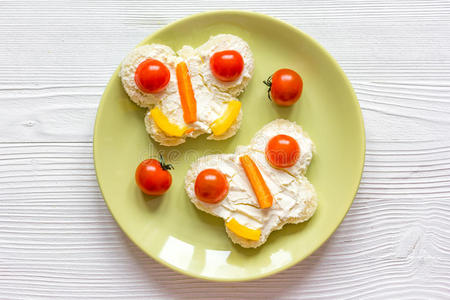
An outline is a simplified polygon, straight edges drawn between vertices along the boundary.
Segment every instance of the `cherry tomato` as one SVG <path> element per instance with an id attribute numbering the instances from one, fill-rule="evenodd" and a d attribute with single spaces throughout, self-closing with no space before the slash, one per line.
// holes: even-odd
<path id="1" fill-rule="evenodd" d="M 214 76 L 218 79 L 222 81 L 229 82 L 236 80 L 240 75 L 243 71 L 244 63 L 243 59 L 239 52 L 232 50 L 227 50 L 214 53 L 210 59 L 210 68 Z"/>
<path id="2" fill-rule="evenodd" d="M 280 69 L 273 74 L 267 81 L 264 81 L 265 84 L 269 86 L 269 99 L 273 100 L 277 104 L 281 106 L 289 106 L 295 103 L 300 97 L 302 93 L 303 85 L 302 79 L 299 74 L 294 71 L 290 69 Z"/>
<path id="3" fill-rule="evenodd" d="M 201 171 L 197 177 L 195 183 L 195 192 L 197 197 L 202 201 L 209 203 L 217 203 L 221 201 L 225 198 L 228 193 L 228 189 L 229 187 L 227 179 L 223 173 L 215 169 L 206 169 Z"/>
<path id="4" fill-rule="evenodd" d="M 300 156 L 300 149 L 298 144 L 296 140 L 290 136 L 281 134 L 275 136 L 270 139 L 266 147 L 265 153 L 267 159 L 272 166 L 280 168 L 285 168 L 293 166 L 298 160 Z"/>
<path id="5" fill-rule="evenodd" d="M 161 62 L 157 60 L 153 59 L 148 59 L 140 63 L 135 72 L 135 82 L 139 89 L 145 93 L 156 93 L 162 91 L 167 85 L 170 79 L 170 73 L 167 67 Z"/>
<path id="6" fill-rule="evenodd" d="M 136 182 L 139 187 L 145 194 L 152 195 L 161 195 L 165 193 L 170 187 L 172 182 L 172 176 L 168 170 L 172 168 L 172 166 L 164 163 L 164 161 L 161 156 L 161 162 L 155 159 L 148 159 L 141 162 L 137 168 L 135 174 L 135 178 Z"/>

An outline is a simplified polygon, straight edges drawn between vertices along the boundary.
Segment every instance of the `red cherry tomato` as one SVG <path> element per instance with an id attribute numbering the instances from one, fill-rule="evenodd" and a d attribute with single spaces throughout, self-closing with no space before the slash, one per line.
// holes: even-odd
<path id="1" fill-rule="evenodd" d="M 170 79 L 170 73 L 167 67 L 161 62 L 157 60 L 153 59 L 148 59 L 140 63 L 135 72 L 135 82 L 139 89 L 145 93 L 157 93 L 163 90 L 167 85 Z"/>
<path id="2" fill-rule="evenodd" d="M 239 77 L 243 70 L 244 66 L 244 62 L 242 57 L 238 51 L 232 50 L 227 50 L 214 53 L 210 59 L 210 68 L 214 76 L 221 81 L 230 82 L 235 80 Z"/>
<path id="3" fill-rule="evenodd" d="M 293 166 L 298 160 L 300 156 L 300 149 L 298 144 L 296 140 L 290 136 L 281 134 L 271 138 L 268 143 L 265 151 L 266 157 L 270 164 L 275 167 L 281 168 L 285 168 Z"/>
<path id="4" fill-rule="evenodd" d="M 227 179 L 223 173 L 215 169 L 206 169 L 201 171 L 197 177 L 195 183 L 195 192 L 197 197 L 202 201 L 209 203 L 217 203 L 221 201 L 225 198 L 228 193 L 228 189 L 229 187 Z"/>
<path id="5" fill-rule="evenodd" d="M 148 159 L 141 162 L 137 168 L 135 174 L 135 178 L 136 182 L 139 187 L 145 194 L 152 195 L 161 195 L 165 193 L 170 187 L 172 182 L 172 176 L 168 170 L 173 166 L 165 164 L 163 160 L 159 161 L 155 159 Z"/>
<path id="6" fill-rule="evenodd" d="M 267 81 L 264 81 L 265 84 L 269 86 L 269 98 L 273 100 L 277 104 L 281 106 L 289 106 L 295 103 L 301 96 L 303 87 L 303 83 L 302 79 L 300 75 L 294 71 L 290 69 L 280 69 L 273 74 Z"/>

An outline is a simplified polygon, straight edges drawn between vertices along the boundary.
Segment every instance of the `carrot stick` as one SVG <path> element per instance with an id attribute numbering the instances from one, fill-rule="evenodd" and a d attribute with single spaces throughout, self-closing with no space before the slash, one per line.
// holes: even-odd
<path id="1" fill-rule="evenodd" d="M 197 112 L 196 101 L 194 95 L 194 93 L 187 66 L 185 62 L 180 62 L 176 67 L 176 73 L 178 85 L 178 89 L 181 101 L 183 112 L 183 116 L 185 123 L 189 124 L 197 121 Z"/>
<path id="2" fill-rule="evenodd" d="M 272 207 L 273 197 L 264 179 L 257 166 L 254 162 L 248 155 L 243 155 L 239 159 L 248 179 L 249 179 L 250 183 L 259 203 L 260 208 L 267 208 Z"/>

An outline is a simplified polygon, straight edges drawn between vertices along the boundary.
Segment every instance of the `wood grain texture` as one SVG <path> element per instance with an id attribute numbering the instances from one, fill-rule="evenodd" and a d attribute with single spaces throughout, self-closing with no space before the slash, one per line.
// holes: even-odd
<path id="1" fill-rule="evenodd" d="M 449 180 L 450 158 L 450 141 L 445 146 L 434 142 L 415 142 L 414 150 L 403 142 L 368 141 L 366 168 L 358 196 L 343 224 L 325 245 L 304 262 L 287 271 L 266 279 L 246 283 L 226 284 L 203 282 L 177 274 L 146 257 L 120 231 L 107 210 L 97 187 L 92 162 L 91 143 L 4 143 L 0 145 L 0 199 L 1 203 L 0 220 L 1 293 L 6 297 L 19 298 L 25 295 L 45 297 L 70 295 L 74 297 L 90 296 L 121 299 L 131 296 L 138 297 L 159 296 L 204 299 L 219 296 L 226 298 L 289 298 L 321 296 L 325 298 L 400 296 L 413 292 L 417 296 L 443 298 L 450 293 L 447 274 L 450 267 L 448 238 L 450 233 L 448 200 L 450 196 Z"/>
<path id="2" fill-rule="evenodd" d="M 89 1 L 72 2 L 50 1 L 0 1 L 0 162 L 0 299 L 94 298 L 217 299 L 418 299 L 450 299 L 450 109 L 450 1 L 283 1 L 274 6 L 272 1 Z M 265 279 L 242 283 L 213 283 L 196 280 L 176 273 L 154 262 L 133 245 L 119 229 L 106 208 L 96 182 L 92 156 L 92 134 L 97 105 L 110 76 L 127 52 L 150 33 L 168 23 L 196 12 L 227 8 L 240 8 L 270 14 L 298 27 L 315 38 L 337 59 L 352 82 L 363 110 L 367 137 L 367 152 L 365 170 L 358 195 L 347 217 L 331 239 L 309 258 L 290 269 Z"/>

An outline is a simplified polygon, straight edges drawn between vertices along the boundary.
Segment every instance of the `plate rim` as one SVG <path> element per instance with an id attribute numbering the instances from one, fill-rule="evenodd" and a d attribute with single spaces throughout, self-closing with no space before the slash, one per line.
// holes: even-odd
<path id="1" fill-rule="evenodd" d="M 350 81 L 338 63 L 334 58 L 320 43 L 297 27 L 275 17 L 257 12 L 241 10 L 216 10 L 192 14 L 181 18 L 161 27 L 146 37 L 132 49 L 145 44 L 146 41 L 166 29 L 177 25 L 188 20 L 206 16 L 221 15 L 232 15 L 255 16 L 289 27 L 306 38 L 313 44 L 322 50 L 324 54 L 328 57 L 335 68 L 338 72 L 345 80 L 345 84 L 352 94 L 352 101 L 359 111 L 358 117 L 361 133 L 361 137 L 360 144 L 362 148 L 361 168 L 358 177 L 358 183 L 353 193 L 351 202 L 336 226 L 324 240 L 310 251 L 302 258 L 290 262 L 280 267 L 264 273 L 236 279 L 234 278 L 225 278 L 206 276 L 199 274 L 189 272 L 185 270 L 169 264 L 158 257 L 153 255 L 143 247 L 133 238 L 129 235 L 118 220 L 105 197 L 101 182 L 101 175 L 99 175 L 99 168 L 96 157 L 98 154 L 98 136 L 99 118 L 105 105 L 107 91 L 108 93 L 111 88 L 110 83 L 112 79 L 118 75 L 122 61 L 121 61 L 110 78 L 100 99 L 98 106 L 94 125 L 93 142 L 93 156 L 96 178 L 103 200 L 116 223 L 123 233 L 142 251 L 149 257 L 164 266 L 179 273 L 190 277 L 207 281 L 220 282 L 240 282 L 256 280 L 270 276 L 286 270 L 298 264 L 307 258 L 325 244 L 341 224 L 348 213 L 354 201 L 360 185 L 365 165 L 366 147 L 366 136 L 363 116 L 360 104 Z"/>

